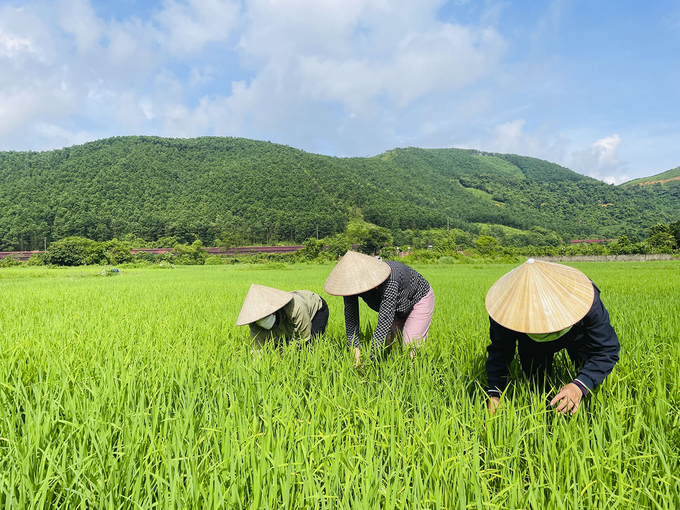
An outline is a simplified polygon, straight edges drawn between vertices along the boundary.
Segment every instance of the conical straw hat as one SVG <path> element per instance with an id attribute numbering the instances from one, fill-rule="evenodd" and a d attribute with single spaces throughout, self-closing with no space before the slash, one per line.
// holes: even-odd
<path id="1" fill-rule="evenodd" d="M 292 293 L 269 287 L 252 284 L 246 297 L 238 318 L 236 324 L 238 326 L 249 324 L 265 317 L 277 311 L 290 302 L 294 298 Z"/>
<path id="2" fill-rule="evenodd" d="M 341 259 L 332 271 L 324 284 L 324 289 L 329 295 L 346 296 L 359 294 L 376 287 L 386 280 L 389 276 L 391 272 L 390 266 L 382 261 L 370 256 L 351 251 L 348 251 Z"/>
<path id="3" fill-rule="evenodd" d="M 574 325 L 588 313 L 594 300 L 594 289 L 592 283 L 586 275 L 579 270 L 563 265 L 529 259 L 523 264 L 497 280 L 487 294 L 485 303 L 487 311 L 492 319 L 504 327 L 518 332 L 534 334 L 544 334 L 558 331 Z"/>

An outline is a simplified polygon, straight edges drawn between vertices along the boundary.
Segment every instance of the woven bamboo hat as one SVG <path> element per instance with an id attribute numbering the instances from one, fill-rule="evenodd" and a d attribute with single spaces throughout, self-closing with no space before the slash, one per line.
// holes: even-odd
<path id="1" fill-rule="evenodd" d="M 294 298 L 292 293 L 269 287 L 252 284 L 248 292 L 237 320 L 236 325 L 240 326 L 252 323 L 269 315 L 277 311 L 290 302 Z"/>
<path id="2" fill-rule="evenodd" d="M 386 280 L 389 276 L 391 272 L 391 268 L 387 263 L 370 256 L 351 251 L 348 251 L 341 259 L 332 271 L 324 284 L 324 289 L 329 295 L 346 296 L 359 294 L 376 287 Z"/>
<path id="3" fill-rule="evenodd" d="M 487 294 L 485 303 L 487 311 L 492 319 L 504 327 L 521 333 L 540 334 L 555 332 L 574 325 L 588 313 L 594 300 L 594 288 L 589 278 L 579 270 L 563 265 L 529 259 L 525 263 L 511 271 L 496 281 Z"/>

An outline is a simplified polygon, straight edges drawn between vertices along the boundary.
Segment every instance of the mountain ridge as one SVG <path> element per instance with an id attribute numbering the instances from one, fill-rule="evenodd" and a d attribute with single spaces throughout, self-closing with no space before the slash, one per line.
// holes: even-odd
<path id="1" fill-rule="evenodd" d="M 631 186 L 636 185 L 645 186 L 653 184 L 660 184 L 673 183 L 673 185 L 680 184 L 680 166 L 661 173 L 646 177 L 636 179 L 623 183 L 622 186 Z"/>
<path id="2" fill-rule="evenodd" d="M 637 235 L 653 224 L 678 219 L 680 199 L 673 188 L 660 192 L 639 187 L 614 187 L 547 161 L 518 155 L 490 153 L 469 149 L 438 149 L 398 148 L 370 157 L 341 158 L 310 153 L 284 145 L 241 138 L 207 137 L 181 139 L 141 136 L 109 138 L 46 152 L 0 152 L 0 248 L 29 248 L 70 235 L 83 235 L 100 241 L 132 233 L 151 241 L 167 235 L 191 241 L 196 235 L 207 243 L 232 234 L 250 242 L 300 241 L 319 232 L 321 237 L 343 231 L 353 211 L 360 211 L 368 222 L 395 230 L 418 229 L 451 226 L 465 228 L 474 223 L 496 224 L 525 230 L 538 227 L 554 230 L 563 238 L 600 236 Z"/>

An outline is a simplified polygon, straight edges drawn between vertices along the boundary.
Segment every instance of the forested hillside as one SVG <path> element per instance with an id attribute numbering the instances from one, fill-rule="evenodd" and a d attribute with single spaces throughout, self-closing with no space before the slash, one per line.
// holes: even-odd
<path id="1" fill-rule="evenodd" d="M 680 166 L 659 174 L 630 181 L 623 184 L 623 186 L 641 185 L 646 186 L 650 185 L 669 186 L 676 186 L 680 185 Z"/>
<path id="2" fill-rule="evenodd" d="M 370 158 L 339 158 L 311 154 L 287 146 L 238 138 L 167 139 L 156 137 L 116 137 L 50 152 L 0 152 L 0 250 L 41 248 L 44 243 L 75 234 L 102 241 L 132 233 L 149 241 L 168 236 L 191 242 L 197 235 L 208 245 L 217 237 L 237 244 L 303 240 L 318 233 L 320 237 L 343 231 L 352 212 L 361 211 L 365 220 L 393 230 L 444 227 L 447 223 L 464 229 L 468 223 L 481 222 L 523 229 L 539 226 L 557 231 L 563 238 L 604 237 L 640 234 L 652 224 L 677 220 L 680 212 L 680 186 L 660 194 L 646 186 L 615 187 L 575 173 L 563 167 L 534 158 L 456 149 L 396 149 Z"/>

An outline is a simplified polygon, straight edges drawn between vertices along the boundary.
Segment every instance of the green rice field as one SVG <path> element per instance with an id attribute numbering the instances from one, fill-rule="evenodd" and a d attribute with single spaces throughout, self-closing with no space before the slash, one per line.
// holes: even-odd
<path id="1" fill-rule="evenodd" d="M 345 343 L 342 299 L 324 294 L 321 287 L 332 266 L 215 266 L 125 269 L 117 276 L 101 276 L 102 268 L 49 269 L 24 267 L 0 269 L 0 508 L 260 509 L 273 508 L 421 509 L 583 509 L 680 508 L 680 262 L 574 263 L 597 283 L 622 345 L 621 360 L 609 378 L 584 401 L 576 417 L 563 416 L 545 406 L 552 394 L 531 389 L 514 366 L 515 381 L 493 418 L 486 411 L 485 365 L 489 326 L 483 299 L 491 284 L 513 265 L 431 265 L 414 267 L 429 280 L 436 294 L 435 314 L 429 339 L 412 364 L 407 353 L 395 348 L 378 364 L 356 370 Z M 253 359 L 249 351 L 248 329 L 233 326 L 251 282 L 288 290 L 311 289 L 328 300 L 331 315 L 327 336 L 310 347 L 294 346 Z M 575 376 L 565 353 L 556 357 L 556 387 Z M 362 305 L 364 341 L 367 346 L 378 316 Z"/>

